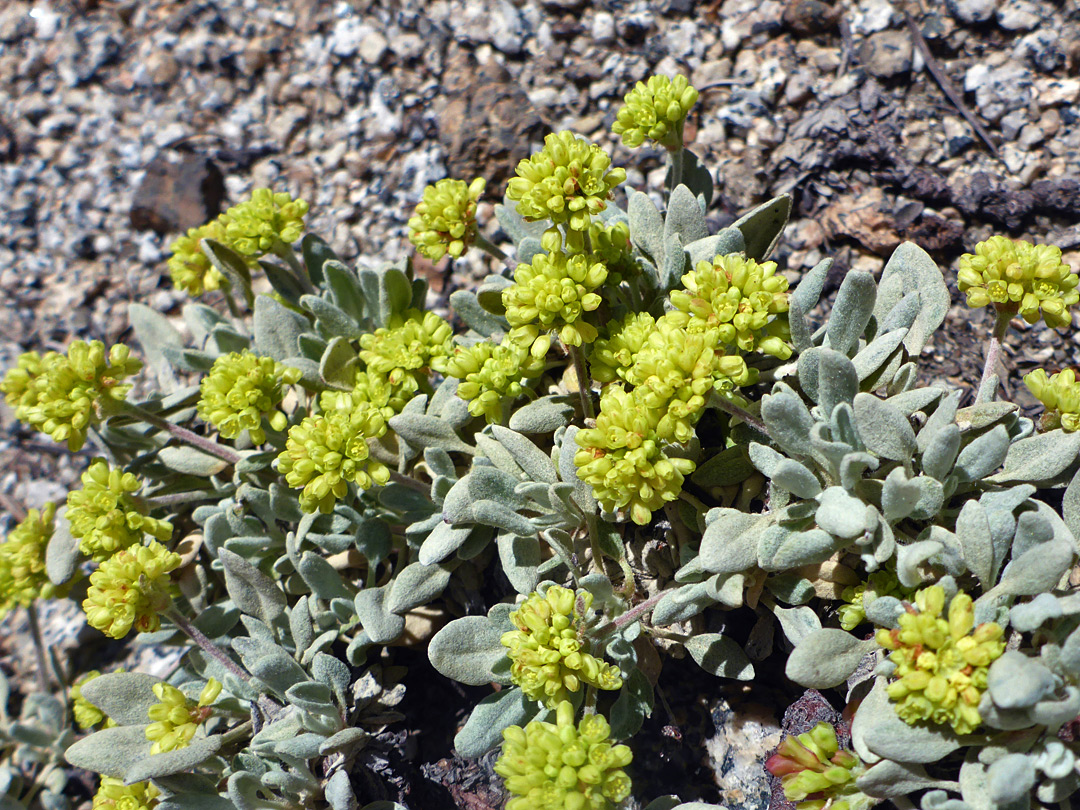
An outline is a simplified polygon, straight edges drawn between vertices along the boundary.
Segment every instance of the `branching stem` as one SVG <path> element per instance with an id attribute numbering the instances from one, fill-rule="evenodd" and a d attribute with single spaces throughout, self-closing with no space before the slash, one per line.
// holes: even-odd
<path id="1" fill-rule="evenodd" d="M 668 592 L 664 591 L 658 593 L 641 603 L 631 608 L 622 614 L 596 630 L 595 635 L 599 637 L 624 627 L 652 610 Z"/>
<path id="2" fill-rule="evenodd" d="M 114 408 L 120 412 L 164 430 L 173 437 L 202 451 L 234 465 L 241 460 L 242 456 L 235 451 L 214 442 L 174 423 L 127 401 L 120 401 L 113 404 Z"/>
<path id="3" fill-rule="evenodd" d="M 585 418 L 590 419 L 596 418 L 591 397 L 588 373 L 581 348 L 577 346 L 566 346 L 573 363 L 580 397 Z"/>
<path id="4" fill-rule="evenodd" d="M 27 607 L 28 621 L 32 638 L 36 661 L 36 676 L 39 692 L 49 692 L 49 680 L 45 648 L 40 628 L 40 624 L 36 606 L 32 601 Z"/>
<path id="5" fill-rule="evenodd" d="M 709 404 L 730 415 L 739 419 L 768 438 L 769 435 L 765 425 L 760 419 L 744 409 L 718 394 L 714 394 L 710 399 Z"/>
<path id="6" fill-rule="evenodd" d="M 508 256 L 497 246 L 488 240 L 481 234 L 477 234 L 475 240 L 475 245 L 490 255 L 504 264 L 511 272 L 515 271 L 518 262 Z"/>
<path id="7" fill-rule="evenodd" d="M 174 608 L 170 608 L 163 614 L 194 642 L 197 646 L 231 673 L 247 683 L 252 677 L 223 650 L 215 644 Z"/>

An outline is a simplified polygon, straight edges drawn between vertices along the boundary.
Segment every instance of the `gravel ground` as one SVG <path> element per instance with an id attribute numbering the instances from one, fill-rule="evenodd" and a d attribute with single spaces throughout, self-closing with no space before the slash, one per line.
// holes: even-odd
<path id="1" fill-rule="evenodd" d="M 134 299 L 175 314 L 185 298 L 170 285 L 164 262 L 176 231 L 199 224 L 259 185 L 285 189 L 311 202 L 309 224 L 350 261 L 397 259 L 408 249 L 404 223 L 426 184 L 446 176 L 489 178 L 488 196 L 479 216 L 496 237 L 491 210 L 514 166 L 548 131 L 570 128 L 610 149 L 634 188 L 659 187 L 664 166 L 657 150 L 629 153 L 608 131 L 624 92 L 652 72 L 686 73 L 703 92 L 687 128 L 692 147 L 715 172 L 719 190 L 710 214 L 717 228 L 775 193 L 794 194 L 794 217 L 776 257 L 793 280 L 827 254 L 837 257 L 834 283 L 850 268 L 877 271 L 900 240 L 914 239 L 951 272 L 959 254 L 996 231 L 1059 244 L 1074 268 L 1080 267 L 1080 112 L 1080 2 L 1076 0 L 835 0 L 541 0 L 428 0 L 324 2 L 320 0 L 58 0 L 35 2 L 0 2 L 0 371 L 27 349 L 63 348 L 73 337 L 121 340 L 127 331 L 126 303 Z M 11 513 L 61 497 L 85 463 L 26 433 L 0 404 L 0 507 Z M 945 333 L 927 349 L 925 377 L 972 385 L 978 376 L 989 318 L 961 307 L 959 294 Z M 1039 365 L 1057 368 L 1075 362 L 1075 337 L 1041 329 L 1016 332 L 1005 347 L 1013 373 L 1006 384 L 1031 406 L 1017 374 Z M 437 289 L 483 272 L 483 258 L 471 255 L 453 267 L 416 262 Z M 940 74 L 991 141 L 987 145 L 933 74 Z"/>

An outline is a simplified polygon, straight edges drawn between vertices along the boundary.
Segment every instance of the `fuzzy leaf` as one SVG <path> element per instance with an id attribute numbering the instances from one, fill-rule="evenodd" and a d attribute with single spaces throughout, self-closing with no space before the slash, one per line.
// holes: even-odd
<path id="1" fill-rule="evenodd" d="M 921 764 L 935 762 L 960 748 L 960 741 L 948 726 L 926 724 L 910 725 L 898 716 L 886 692 L 886 681 L 879 677 L 871 691 L 859 706 L 852 723 L 852 737 L 857 751 L 861 746 L 883 758 L 896 762 Z"/>
<path id="2" fill-rule="evenodd" d="M 119 725 L 144 725 L 149 722 L 148 709 L 159 702 L 153 691 L 153 685 L 163 682 L 158 678 L 140 673 L 128 673 L 107 673 L 85 684 L 82 688 L 83 696 Z"/>
<path id="3" fill-rule="evenodd" d="M 1005 425 L 998 425 L 977 438 L 960 451 L 953 470 L 960 476 L 962 481 L 979 481 L 986 477 L 1000 466 L 1008 453 L 1010 441 Z"/>
<path id="4" fill-rule="evenodd" d="M 866 528 L 866 508 L 862 501 L 848 493 L 842 486 L 828 487 L 817 499 L 819 504 L 815 514 L 815 520 L 820 528 L 840 538 L 850 540 L 862 535 Z"/>
<path id="5" fill-rule="evenodd" d="M 429 447 L 437 447 L 449 452 L 461 452 L 471 455 L 475 453 L 475 449 L 460 438 L 450 423 L 441 418 L 424 414 L 403 412 L 392 417 L 388 421 L 389 425 L 402 439 L 415 448 L 422 449 Z"/>
<path id="6" fill-rule="evenodd" d="M 228 463 L 221 459 L 188 445 L 170 445 L 157 452 L 158 460 L 170 469 L 183 474 L 206 478 L 219 474 L 227 467 Z"/>
<path id="7" fill-rule="evenodd" d="M 351 340 L 359 338 L 365 331 L 357 321 L 339 307 L 319 295 L 303 295 L 300 300 L 300 306 L 317 318 L 323 329 L 322 334 L 336 336 Z"/>
<path id="8" fill-rule="evenodd" d="M 691 480 L 698 486 L 708 488 L 716 486 L 728 486 L 746 481 L 755 471 L 755 467 L 749 458 L 746 447 L 741 444 L 725 449 L 713 455 L 697 467 L 691 475 Z"/>
<path id="9" fill-rule="evenodd" d="M 686 644 L 686 648 L 697 664 L 710 673 L 718 677 L 731 678 L 738 680 L 751 680 L 755 676 L 754 668 L 743 650 L 735 641 L 718 633 L 706 633 L 693 636 Z"/>
<path id="10" fill-rule="evenodd" d="M 771 609 L 780 624 L 785 636 L 793 646 L 797 646 L 804 639 L 813 633 L 822 629 L 821 621 L 813 609 L 807 606 L 801 606 L 790 608 L 776 606 Z"/>
<path id="11" fill-rule="evenodd" d="M 856 370 L 860 383 L 865 383 L 873 378 L 888 363 L 894 359 L 906 334 L 906 330 L 898 329 L 891 332 L 878 336 L 852 358 L 852 362 Z"/>
<path id="12" fill-rule="evenodd" d="M 1035 759 L 1023 753 L 1009 753 L 993 762 L 987 770 L 988 797 L 996 806 L 1005 807 L 1011 806 L 1022 800 L 1030 801 L 1029 792 L 1036 782 Z"/>
<path id="13" fill-rule="evenodd" d="M 647 194 L 632 189 L 627 196 L 627 211 L 632 243 L 644 253 L 654 264 L 659 265 L 664 258 L 664 221 L 655 205 Z"/>
<path id="14" fill-rule="evenodd" d="M 221 548 L 218 553 L 219 558 L 222 563 L 227 590 L 234 603 L 243 613 L 257 618 L 269 625 L 284 612 L 287 600 L 284 593 L 275 582 L 238 554 L 226 548 Z"/>
<path id="15" fill-rule="evenodd" d="M 372 642 L 379 644 L 386 644 L 398 638 L 404 630 L 405 618 L 388 610 L 385 604 L 388 590 L 386 586 L 378 588 L 368 588 L 357 593 L 354 602 L 357 614 L 364 630 Z"/>
<path id="16" fill-rule="evenodd" d="M 1072 544 L 1062 539 L 1054 539 L 1031 548 L 1012 560 L 1002 573 L 1001 578 L 993 592 L 1010 594 L 1016 596 L 1031 596 L 1054 588 L 1062 576 L 1073 563 L 1076 553 Z"/>
<path id="17" fill-rule="evenodd" d="M 515 431 L 499 425 L 493 425 L 491 429 L 494 437 L 512 454 L 516 461 L 533 482 L 554 483 L 558 481 L 557 471 L 549 456 L 538 448 L 535 442 Z"/>
<path id="18" fill-rule="evenodd" d="M 812 336 L 812 329 L 798 298 L 793 293 L 789 299 L 788 320 L 791 342 L 797 352 L 801 354 L 813 347 Z"/>
<path id="19" fill-rule="evenodd" d="M 711 262 L 717 256 L 741 252 L 745 244 L 741 231 L 735 228 L 730 227 L 724 229 L 713 235 L 686 244 L 684 248 L 689 257 L 691 266 L 695 266 L 697 262 L 703 261 Z"/>
<path id="20" fill-rule="evenodd" d="M 800 498 L 806 499 L 815 497 L 822 492 L 821 484 L 813 473 L 803 465 L 790 459 L 784 459 L 774 468 L 770 478 L 776 485 Z"/>
<path id="21" fill-rule="evenodd" d="M 809 436 L 814 420 L 802 400 L 788 387 L 778 384 L 773 394 L 765 396 L 762 400 L 761 413 L 770 435 L 782 449 L 790 455 L 810 455 L 811 451 Z"/>
<path id="22" fill-rule="evenodd" d="M 145 730 L 149 724 L 121 726 L 105 729 L 91 734 L 76 742 L 65 751 L 65 759 L 73 766 L 122 780 L 129 768 L 150 757 L 151 742 L 145 737 Z"/>
<path id="23" fill-rule="evenodd" d="M 490 337 L 499 333 L 509 332 L 509 325 L 505 318 L 494 315 L 483 308 L 473 292 L 466 290 L 456 290 L 450 296 L 450 306 L 458 315 L 464 323 L 483 337 Z"/>
<path id="24" fill-rule="evenodd" d="M 276 360 L 284 361 L 299 354 L 299 336 L 310 329 L 308 321 L 269 296 L 260 295 L 255 298 L 253 323 L 255 348 L 259 354 L 271 357 Z"/>
<path id="25" fill-rule="evenodd" d="M 1076 537 L 1080 538 L 1080 470 L 1073 477 L 1065 491 L 1063 496 L 1062 513 L 1065 523 Z"/>
<path id="26" fill-rule="evenodd" d="M 790 216 L 792 201 L 790 194 L 783 194 L 755 208 L 735 221 L 731 227 L 737 228 L 742 232 L 745 242 L 744 252 L 748 257 L 760 262 L 768 258 L 777 244 Z"/>
<path id="27" fill-rule="evenodd" d="M 759 566 L 765 570 L 782 571 L 823 562 L 847 544 L 844 540 L 839 541 L 827 531 L 820 528 L 799 532 L 791 532 L 778 526 L 761 536 L 759 550 Z M 773 536 L 780 540 L 774 548 L 766 548 Z"/>
<path id="28" fill-rule="evenodd" d="M 124 773 L 124 782 L 129 785 L 147 780 L 188 771 L 213 756 L 220 747 L 222 739 L 220 734 L 191 740 L 187 747 L 152 755 L 132 764 Z"/>
<path id="29" fill-rule="evenodd" d="M 305 551 L 302 556 L 297 571 L 316 597 L 328 601 L 335 598 L 352 599 L 354 595 L 345 586 L 341 575 L 321 556 L 311 551 Z"/>
<path id="30" fill-rule="evenodd" d="M 952 469 L 958 455 L 962 439 L 960 428 L 954 424 L 950 424 L 937 431 L 933 435 L 925 445 L 922 458 L 922 465 L 925 473 L 940 481 L 944 481 Z M 922 431 L 918 436 L 922 437 Z"/>
<path id="31" fill-rule="evenodd" d="M 978 501 L 967 501 L 959 513 L 956 523 L 956 534 L 962 550 L 965 563 L 970 571 L 977 577 L 984 590 L 992 586 L 995 558 L 990 527 L 984 509 Z"/>
<path id="32" fill-rule="evenodd" d="M 821 261 L 805 274 L 791 294 L 792 300 L 797 301 L 803 313 L 807 313 L 814 309 L 819 301 L 821 292 L 833 264 L 833 259 L 828 258 Z"/>
<path id="33" fill-rule="evenodd" d="M 907 517 L 912 513 L 919 502 L 923 494 L 922 486 L 915 480 L 909 479 L 903 468 L 899 467 L 890 472 L 884 482 L 882 493 L 882 512 L 886 520 L 893 523 Z"/>
<path id="34" fill-rule="evenodd" d="M 848 356 L 853 355 L 872 315 L 876 298 L 876 285 L 871 274 L 860 271 L 851 271 L 845 276 L 837 293 L 827 330 L 829 348 Z"/>
<path id="35" fill-rule="evenodd" d="M 1080 433 L 1071 433 L 1058 429 L 1020 440 L 1009 446 L 1002 471 L 986 479 L 994 483 L 1008 483 L 1013 482 L 1036 483 L 1050 481 L 1065 472 L 1075 461 L 1080 448 Z"/>
<path id="36" fill-rule="evenodd" d="M 437 523 L 422 543 L 418 555 L 419 563 L 426 566 L 432 566 L 448 558 L 466 542 L 473 532 L 473 525 L 455 526 L 444 520 Z"/>
<path id="37" fill-rule="evenodd" d="M 517 409 L 511 416 L 509 422 L 509 429 L 522 433 L 529 434 L 550 433 L 569 424 L 574 412 L 574 407 L 568 396 L 547 396 L 540 398 Z"/>
<path id="38" fill-rule="evenodd" d="M 678 235 L 680 242 L 680 247 L 709 236 L 709 231 L 704 214 L 695 196 L 686 185 L 680 184 L 671 192 L 668 202 L 668 207 L 665 218 L 664 233 L 665 244 L 670 248 L 672 235 Z"/>
<path id="39" fill-rule="evenodd" d="M 535 590 L 539 580 L 539 566 L 541 562 L 540 546 L 535 536 L 523 536 L 512 533 L 502 533 L 498 536 L 497 543 L 502 570 L 511 584 L 518 593 L 527 594 Z"/>
<path id="40" fill-rule="evenodd" d="M 894 251 L 882 272 L 880 283 L 885 286 L 895 275 L 903 280 L 902 290 L 906 294 L 917 291 L 919 295 L 920 308 L 903 342 L 910 356 L 918 357 L 932 335 L 943 322 L 951 304 L 951 296 L 940 269 L 924 250 L 911 242 L 905 242 Z"/>
<path id="41" fill-rule="evenodd" d="M 715 573 L 727 574 L 747 570 L 757 564 L 758 536 L 768 521 L 760 515 L 729 508 L 720 508 L 710 511 L 710 520 L 702 537 L 698 559 L 703 569 Z"/>
<path id="42" fill-rule="evenodd" d="M 502 631 L 494 626 L 485 616 L 467 616 L 450 622 L 431 638 L 428 648 L 428 656 L 433 666 L 443 675 L 459 682 L 474 686 L 479 686 L 505 680 L 493 672 L 494 667 L 506 659 L 508 649 L 500 643 Z"/>
<path id="43" fill-rule="evenodd" d="M 898 410 L 887 402 L 871 394 L 861 393 L 855 396 L 854 409 L 859 433 L 868 450 L 881 457 L 897 461 L 912 459 L 917 449 L 916 437 L 907 418 Z"/>
<path id="44" fill-rule="evenodd" d="M 357 371 L 359 367 L 359 358 L 349 339 L 341 336 L 336 336 L 330 340 L 319 361 L 319 373 L 321 378 L 327 385 L 343 390 L 351 391 L 355 384 Z"/>
<path id="45" fill-rule="evenodd" d="M 818 401 L 822 415 L 828 418 L 836 405 L 842 402 L 852 404 L 859 389 L 859 378 L 854 364 L 842 353 L 828 349 L 819 349 L 818 354 L 819 371 L 818 376 Z"/>
<path id="46" fill-rule="evenodd" d="M 483 309 L 499 317 L 505 317 L 505 308 L 502 302 L 502 292 L 513 283 L 510 279 L 500 275 L 493 275 L 485 278 L 476 291 L 477 300 Z"/>
<path id="47" fill-rule="evenodd" d="M 683 247 L 682 239 L 678 233 L 671 233 L 665 239 L 665 250 L 664 259 L 660 269 L 661 287 L 666 290 L 673 289 L 679 285 L 683 276 L 690 270 L 689 259 Z M 698 204 L 694 203 L 695 209 Z"/>
<path id="48" fill-rule="evenodd" d="M 928 775 L 922 766 L 915 764 L 907 764 L 883 760 L 864 772 L 856 781 L 856 786 L 867 795 L 881 799 L 896 799 L 918 791 L 938 787 L 944 788 L 953 786 L 952 782 L 934 779 Z"/>
<path id="49" fill-rule="evenodd" d="M 128 316 L 129 322 L 142 349 L 148 368 L 154 372 L 160 388 L 167 394 L 177 389 L 178 383 L 172 367 L 186 346 L 181 335 L 168 318 L 150 307 L 136 303 L 129 303 L 128 308 Z"/>
<path id="50" fill-rule="evenodd" d="M 488 696 L 479 703 L 470 715 L 468 721 L 454 739 L 454 746 L 459 756 L 470 758 L 478 757 L 495 747 L 502 740 L 502 731 L 512 725 L 524 726 L 538 711 L 537 705 L 527 699 L 519 688 L 513 687 Z"/>
<path id="51" fill-rule="evenodd" d="M 789 656 L 785 671 L 786 675 L 801 686 L 819 689 L 830 688 L 842 683 L 853 673 L 867 653 L 878 647 L 874 640 L 862 641 L 842 630 L 831 628 L 824 628 L 805 637 Z"/>
<path id="52" fill-rule="evenodd" d="M 72 536 L 69 522 L 66 517 L 66 506 L 60 506 L 56 512 L 53 533 L 46 546 L 46 573 L 50 581 L 56 585 L 62 585 L 69 581 L 77 569 L 81 560 L 80 541 Z"/>

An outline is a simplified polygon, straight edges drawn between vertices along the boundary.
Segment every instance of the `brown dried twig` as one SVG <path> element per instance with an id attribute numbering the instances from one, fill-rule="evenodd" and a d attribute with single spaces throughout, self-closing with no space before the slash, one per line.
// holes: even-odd
<path id="1" fill-rule="evenodd" d="M 989 149 L 993 156 L 1000 159 L 997 148 L 987 132 L 964 102 L 962 97 L 953 84 L 939 62 L 933 55 L 915 20 L 906 10 L 904 16 L 915 45 L 918 49 L 928 69 L 946 96 Z"/>

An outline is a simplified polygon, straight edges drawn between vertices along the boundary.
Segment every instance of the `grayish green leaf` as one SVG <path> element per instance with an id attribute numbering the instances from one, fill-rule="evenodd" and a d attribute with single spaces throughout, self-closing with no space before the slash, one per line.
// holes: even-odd
<path id="1" fill-rule="evenodd" d="M 820 262 L 804 275 L 791 295 L 792 301 L 796 301 L 802 312 L 807 313 L 814 309 L 818 302 L 825 282 L 833 264 L 833 259 L 827 258 Z"/>
<path id="2" fill-rule="evenodd" d="M 554 395 L 540 398 L 519 408 L 511 415 L 509 423 L 510 429 L 521 433 L 530 434 L 550 433 L 569 424 L 574 412 L 574 407 L 569 397 Z"/>
<path id="3" fill-rule="evenodd" d="M 185 747 L 149 756 L 134 763 L 124 773 L 124 783 L 129 785 L 146 780 L 188 771 L 216 754 L 221 744 L 221 735 L 214 735 L 194 739 Z"/>
<path id="4" fill-rule="evenodd" d="M 307 320 L 269 296 L 261 295 L 255 297 L 254 312 L 254 343 L 257 353 L 282 361 L 299 355 L 299 336 L 311 328 Z"/>
<path id="5" fill-rule="evenodd" d="M 860 383 L 888 382 L 888 380 L 882 381 L 878 380 L 873 376 L 895 358 L 906 333 L 905 329 L 898 329 L 891 332 L 880 335 L 867 345 L 852 358 L 852 362 L 856 370 Z"/>
<path id="6" fill-rule="evenodd" d="M 768 258 L 778 242 L 790 215 L 792 201 L 790 195 L 784 194 L 758 206 L 735 221 L 731 227 L 737 228 L 742 232 L 745 242 L 744 252 L 747 256 L 760 262 Z"/>
<path id="7" fill-rule="evenodd" d="M 815 514 L 815 520 L 820 528 L 839 538 L 850 540 L 862 535 L 866 528 L 865 506 L 862 501 L 848 493 L 842 486 L 828 487 L 817 499 L 819 504 Z"/>
<path id="8" fill-rule="evenodd" d="M 66 517 L 66 506 L 62 505 L 56 510 L 53 533 L 47 544 L 45 559 L 47 576 L 54 585 L 62 585 L 69 581 L 77 569 L 81 560 L 80 541 L 71 535 L 69 522 Z"/>
<path id="9" fill-rule="evenodd" d="M 394 579 L 390 586 L 390 593 L 386 600 L 385 608 L 395 613 L 403 613 L 427 603 L 442 593 L 449 581 L 454 565 L 426 565 L 420 562 L 414 562 L 401 571 Z"/>
<path id="10" fill-rule="evenodd" d="M 754 668 L 741 647 L 731 639 L 717 633 L 697 634 L 686 643 L 686 648 L 697 664 L 705 670 L 718 677 L 731 678 L 738 680 L 751 680 L 754 676 Z"/>
<path id="11" fill-rule="evenodd" d="M 105 729 L 91 734 L 76 742 L 65 751 L 65 758 L 73 766 L 122 780 L 129 768 L 150 757 L 151 742 L 144 735 L 148 724 L 136 726 L 131 725 Z"/>
<path id="12" fill-rule="evenodd" d="M 505 681 L 493 671 L 494 667 L 506 659 L 508 649 L 500 643 L 502 630 L 496 628 L 485 616 L 467 616 L 452 621 L 435 634 L 428 645 L 428 656 L 435 668 L 445 676 L 465 684 L 476 686 Z"/>
<path id="13" fill-rule="evenodd" d="M 854 410 L 859 433 L 868 450 L 881 457 L 899 461 L 911 459 L 914 455 L 917 448 L 916 437 L 907 418 L 898 410 L 887 402 L 871 394 L 861 393 L 855 396 Z"/>
<path id="14" fill-rule="evenodd" d="M 840 629 L 825 628 L 807 635 L 790 655 L 785 670 L 788 677 L 800 685 L 809 688 L 829 688 L 842 683 L 853 673 L 867 653 L 877 648 L 875 640 L 863 641 Z"/>
<path id="15" fill-rule="evenodd" d="M 627 210 L 632 243 L 648 257 L 657 266 L 662 262 L 664 254 L 664 221 L 656 207 L 647 194 L 630 189 L 627 198 Z"/>
<path id="16" fill-rule="evenodd" d="M 910 356 L 917 357 L 938 327 L 942 324 L 951 304 L 951 297 L 941 271 L 927 253 L 912 242 L 905 242 L 895 250 L 882 272 L 881 283 L 884 287 L 895 275 L 903 279 L 903 290 L 905 294 L 918 291 L 920 299 L 920 309 L 903 342 Z"/>
<path id="17" fill-rule="evenodd" d="M 964 481 L 978 481 L 988 476 L 1002 464 L 1008 452 L 1010 442 L 1007 430 L 1004 425 L 998 425 L 989 431 L 978 437 L 960 451 L 953 470 Z"/>
<path id="18" fill-rule="evenodd" d="M 471 455 L 475 453 L 475 449 L 460 438 L 450 423 L 443 419 L 425 414 L 403 412 L 388 419 L 389 427 L 410 445 L 418 449 L 437 447 L 449 452 L 461 452 Z"/>
<path id="19" fill-rule="evenodd" d="M 876 285 L 871 274 L 860 271 L 850 271 L 845 277 L 837 293 L 827 331 L 829 348 L 848 356 L 853 355 L 872 315 L 876 298 Z"/>
<path id="20" fill-rule="evenodd" d="M 102 675 L 88 682 L 80 688 L 84 698 L 99 709 L 120 726 L 138 725 L 143 726 L 149 722 L 148 710 L 152 706 L 160 702 L 152 690 L 155 684 L 162 683 L 161 679 L 141 673 L 116 672 Z"/>
<path id="21" fill-rule="evenodd" d="M 536 715 L 538 709 L 536 704 L 526 699 L 519 688 L 515 687 L 500 691 L 483 699 L 474 709 L 465 725 L 454 739 L 454 746 L 459 756 L 469 758 L 478 757 L 495 747 L 502 740 L 502 731 L 512 725 L 523 726 Z"/>
<path id="22" fill-rule="evenodd" d="M 885 759 L 900 763 L 912 763 L 919 764 L 935 762 L 960 748 L 960 741 L 948 726 L 928 724 L 909 725 L 898 716 L 886 692 L 886 681 L 882 678 L 878 678 L 872 690 L 859 706 L 852 724 L 852 737 L 857 752 L 862 747 Z"/>
<path id="23" fill-rule="evenodd" d="M 226 548 L 221 548 L 217 554 L 222 563 L 227 589 L 233 601 L 242 612 L 255 617 L 269 625 L 284 612 L 287 597 L 275 582 L 238 554 Z"/>
<path id="24" fill-rule="evenodd" d="M 1066 471 L 1075 461 L 1080 448 L 1080 433 L 1071 433 L 1058 429 L 1019 440 L 1010 445 L 1004 460 L 1003 470 L 987 479 L 994 483 L 1009 483 L 1014 482 L 1035 483 L 1051 481 Z"/>
<path id="25" fill-rule="evenodd" d="M 183 444 L 164 447 L 158 451 L 158 459 L 171 470 L 185 474 L 206 478 L 220 474 L 229 464 L 216 456 L 211 455 L 189 445 Z"/>
<path id="26" fill-rule="evenodd" d="M 387 598 L 388 587 L 367 588 L 357 593 L 354 603 L 363 628 L 373 643 L 386 644 L 398 638 L 404 630 L 405 624 L 404 617 L 390 611 L 385 604 Z"/>
<path id="27" fill-rule="evenodd" d="M 497 544 L 502 569 L 513 587 L 518 593 L 527 594 L 535 590 L 539 580 L 538 568 L 541 562 L 540 545 L 535 535 L 525 536 L 503 532 L 497 537 Z"/>

